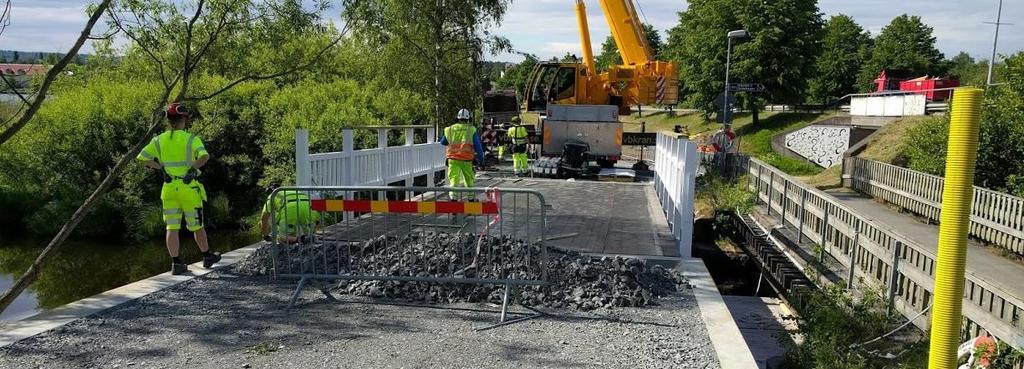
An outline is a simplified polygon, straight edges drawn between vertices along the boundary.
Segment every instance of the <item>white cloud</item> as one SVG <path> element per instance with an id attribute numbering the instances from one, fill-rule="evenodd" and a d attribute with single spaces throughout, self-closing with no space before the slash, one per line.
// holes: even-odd
<path id="1" fill-rule="evenodd" d="M 981 23 L 995 20 L 997 0 L 947 0 L 937 3 L 933 0 L 819 0 L 819 8 L 826 17 L 840 13 L 849 15 L 875 35 L 893 18 L 905 13 L 920 15 L 923 21 L 934 28 L 939 50 L 948 56 L 963 50 L 977 57 L 988 57 L 991 47 L 993 26 Z M 535 54 L 544 59 L 563 55 L 567 52 L 580 54 L 580 50 L 574 2 L 570 0 L 513 0 L 502 24 L 494 32 L 510 39 L 516 50 Z M 11 25 L 0 37 L 0 48 L 47 51 L 60 51 L 69 48 L 86 20 L 84 9 L 87 0 L 14 0 L 13 5 L 14 17 Z M 679 0 L 632 0 L 637 3 L 643 20 L 663 32 L 678 24 L 678 12 L 686 10 L 687 2 Z M 1008 0 L 1003 4 L 1003 22 L 1018 23 L 1014 26 L 1006 26 L 1001 33 L 999 49 L 1001 54 L 1010 54 L 1024 49 L 1024 6 L 1023 2 Z M 586 0 L 592 42 L 596 52 L 610 32 L 597 0 Z M 516 61 L 523 59 L 514 53 L 493 57 L 497 60 Z M 337 10 L 330 14 L 336 18 Z"/>
<path id="2" fill-rule="evenodd" d="M 977 57 L 987 57 L 991 48 L 993 26 L 982 23 L 995 20 L 997 0 L 947 0 L 938 5 L 932 0 L 819 0 L 819 7 L 825 18 L 840 13 L 852 16 L 861 25 L 875 36 L 895 17 L 903 14 L 920 15 L 923 21 L 934 28 L 938 49 L 948 56 L 963 50 Z M 569 44 L 577 44 L 573 50 L 580 51 L 573 1 L 515 0 L 510 7 L 505 20 L 496 32 L 509 38 L 517 50 L 536 54 L 544 59 L 563 55 Z M 665 31 L 678 23 L 678 12 L 687 9 L 687 2 L 678 0 L 635 0 L 642 12 L 641 17 L 662 32 L 663 38 L 667 38 Z M 1010 54 L 1024 49 L 1024 31 L 1015 28 L 1024 27 L 1024 3 L 1004 0 L 1002 21 L 1019 24 L 1015 26 L 1006 26 L 1001 32 L 999 49 L 1001 54 Z M 597 0 L 587 0 L 587 8 L 592 40 L 597 48 L 610 32 Z M 514 61 L 522 60 L 520 55 L 498 55 L 497 60 Z M 565 46 L 558 49 L 552 45 Z"/>

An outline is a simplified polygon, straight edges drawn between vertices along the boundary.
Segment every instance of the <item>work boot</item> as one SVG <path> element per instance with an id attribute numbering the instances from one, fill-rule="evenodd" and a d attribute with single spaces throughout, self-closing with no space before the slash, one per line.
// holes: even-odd
<path id="1" fill-rule="evenodd" d="M 208 269 L 221 260 L 221 256 L 220 253 L 211 253 L 210 255 L 203 258 L 203 264 L 204 268 Z"/>
<path id="2" fill-rule="evenodd" d="M 180 275 L 186 273 L 188 270 L 187 265 L 182 263 L 172 263 L 172 266 L 171 271 L 172 275 Z"/>

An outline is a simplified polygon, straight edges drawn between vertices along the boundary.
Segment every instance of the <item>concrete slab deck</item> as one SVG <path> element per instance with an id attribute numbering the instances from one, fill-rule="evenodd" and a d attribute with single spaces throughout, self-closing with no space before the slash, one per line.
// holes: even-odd
<path id="1" fill-rule="evenodd" d="M 532 178 L 487 178 L 479 180 L 478 186 L 487 186 L 500 180 L 503 187 L 532 189 L 541 192 L 551 207 L 547 212 L 547 237 L 575 234 L 575 236 L 549 241 L 549 245 L 591 253 L 679 257 L 679 251 L 663 214 L 651 183 L 631 183 L 559 180 Z"/>

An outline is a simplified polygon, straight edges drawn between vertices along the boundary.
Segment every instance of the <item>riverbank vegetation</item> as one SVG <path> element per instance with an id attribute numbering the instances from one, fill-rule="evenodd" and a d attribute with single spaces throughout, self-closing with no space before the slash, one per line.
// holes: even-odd
<path id="1" fill-rule="evenodd" d="M 203 170 L 202 178 L 209 192 L 208 224 L 213 228 L 247 228 L 264 197 L 264 188 L 271 183 L 293 183 L 295 128 L 309 129 L 312 151 L 337 150 L 343 127 L 445 123 L 457 107 L 476 107 L 482 86 L 489 78 L 479 62 L 486 52 L 504 50 L 507 41 L 484 32 L 502 19 L 508 0 L 466 1 L 462 5 L 448 4 L 460 12 L 442 11 L 434 5 L 415 1 L 404 4 L 367 0 L 343 8 L 344 31 L 328 21 L 336 10 L 323 1 L 310 3 L 288 0 L 271 10 L 280 17 L 247 18 L 223 8 L 240 2 L 206 1 L 207 10 L 195 24 L 213 39 L 218 14 L 242 23 L 247 33 L 221 35 L 204 50 L 187 85 L 174 89 L 202 113 L 189 130 L 202 138 L 213 159 Z M 153 3 L 134 9 L 119 9 L 112 13 L 127 18 L 133 10 L 164 18 L 164 24 L 148 23 L 135 26 L 136 38 L 121 48 L 109 39 L 94 43 L 95 54 L 55 80 L 42 109 L 0 151 L 0 220 L 4 225 L 0 239 L 53 235 L 98 185 L 122 155 L 146 133 L 155 106 L 159 103 L 165 70 L 184 62 L 174 48 L 180 37 L 172 26 L 186 24 L 195 4 Z M 163 234 L 159 195 L 161 177 L 139 165 L 130 165 L 77 228 L 73 237 L 99 239 L 141 239 Z M 376 142 L 370 131 L 357 131 L 357 142 Z M 431 26 L 402 29 L 384 28 L 380 25 L 423 24 Z M 418 46 L 424 42 L 441 47 L 442 56 Z M 433 28 L 463 30 L 467 32 L 446 32 L 435 41 Z M 3 120 L 17 113 L 13 105 L 0 110 Z M 259 2 L 253 2 L 253 8 L 238 8 L 238 12 L 256 11 Z M 397 11 L 409 7 L 424 8 L 419 12 Z M 112 16 L 107 26 L 117 29 Z M 326 49 L 322 48 L 335 39 L 340 40 Z M 411 37 L 390 37 L 400 33 Z"/>

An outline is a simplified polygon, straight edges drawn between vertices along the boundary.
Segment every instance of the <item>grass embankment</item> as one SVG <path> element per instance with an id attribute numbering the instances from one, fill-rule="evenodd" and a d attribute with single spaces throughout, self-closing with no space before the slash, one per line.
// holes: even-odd
<path id="1" fill-rule="evenodd" d="M 921 122 L 933 118 L 922 116 L 901 119 L 890 123 L 882 127 L 876 133 L 869 137 L 865 149 L 855 156 L 867 159 L 898 165 L 905 166 L 906 159 L 903 153 L 907 145 L 906 137 L 909 130 Z M 810 176 L 806 176 L 798 178 L 806 183 L 821 189 L 825 189 L 841 187 L 842 166 L 838 165 Z"/>
<path id="2" fill-rule="evenodd" d="M 733 128 L 737 134 L 740 151 L 762 160 L 792 175 L 813 175 L 821 172 L 821 168 L 808 162 L 778 154 L 772 149 L 771 141 L 774 136 L 784 132 L 801 128 L 831 116 L 824 114 L 813 114 L 761 112 L 759 123 L 755 125 L 750 113 L 737 113 L 733 120 Z M 654 111 L 639 117 L 635 115 L 623 116 L 619 119 L 626 123 L 626 131 L 637 132 L 641 130 L 640 122 L 646 122 L 647 132 L 671 132 L 676 125 L 684 127 L 690 132 L 691 139 L 698 141 L 720 129 L 722 124 L 711 121 L 704 121 L 698 112 L 680 113 L 671 117 L 664 111 Z"/>

